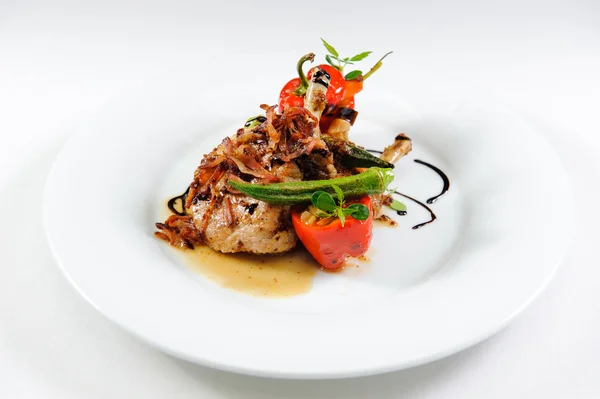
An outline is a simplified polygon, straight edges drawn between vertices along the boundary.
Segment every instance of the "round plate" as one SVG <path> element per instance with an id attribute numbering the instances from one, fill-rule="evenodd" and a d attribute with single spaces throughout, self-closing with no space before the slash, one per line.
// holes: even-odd
<path id="1" fill-rule="evenodd" d="M 432 206 L 439 220 L 421 229 L 412 231 L 411 226 L 428 219 L 428 213 L 407 200 L 408 216 L 397 217 L 398 228 L 375 227 L 370 263 L 359 271 L 317 274 L 310 292 L 289 298 L 256 297 L 225 289 L 203 276 L 190 273 L 174 250 L 153 236 L 154 222 L 164 219 L 164 200 L 181 192 L 189 183 L 202 155 L 240 127 L 248 116 L 258 114 L 260 102 L 275 101 L 273 88 L 239 84 L 234 98 L 214 82 L 184 74 L 145 86 L 124 96 L 84 126 L 67 144 L 58 157 L 47 181 L 44 203 L 44 221 L 51 247 L 65 275 L 79 292 L 105 316 L 139 338 L 171 354 L 212 367 L 256 375 L 295 378 L 331 378 L 372 374 L 413 366 L 449 355 L 489 337 L 525 308 L 548 282 L 568 247 L 572 232 L 572 200 L 563 168 L 546 141 L 511 112 L 483 102 L 416 103 L 406 90 L 403 98 L 387 94 L 375 86 L 361 94 L 360 115 L 350 135 L 354 141 L 369 148 L 384 148 L 399 132 L 406 132 L 413 140 L 414 151 L 397 163 L 395 187 L 423 201 L 439 192 L 442 184 L 437 174 L 412 160 L 421 159 L 442 168 L 451 179 L 451 191 Z"/>

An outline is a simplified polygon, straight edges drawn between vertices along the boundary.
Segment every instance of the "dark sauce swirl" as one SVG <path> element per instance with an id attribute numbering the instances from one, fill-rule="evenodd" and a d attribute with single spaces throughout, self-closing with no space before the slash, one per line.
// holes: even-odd
<path id="1" fill-rule="evenodd" d="M 411 228 L 414 230 L 416 230 L 424 226 L 433 222 L 437 219 L 437 217 L 434 213 L 428 206 L 412 197 L 397 191 L 394 191 L 394 193 L 410 200 L 421 206 L 427 210 L 430 214 L 431 219 L 425 222 L 416 225 Z M 398 214 L 402 216 L 407 214 L 407 212 L 405 211 L 399 211 Z"/>
<path id="2" fill-rule="evenodd" d="M 415 159 L 414 162 L 421 164 L 428 167 L 436 172 L 440 176 L 443 181 L 443 188 L 440 194 L 430 198 L 426 201 L 429 205 L 434 203 L 449 190 L 450 186 L 450 182 L 446 174 L 441 170 L 437 167 L 426 162 L 419 160 Z"/>
<path id="3" fill-rule="evenodd" d="M 173 213 L 179 216 L 186 216 L 185 205 L 186 199 L 189 192 L 190 188 L 189 185 L 184 193 L 178 196 L 171 198 L 167 203 L 169 210 Z M 181 210 L 177 209 L 177 206 L 179 206 Z"/>
<path id="4" fill-rule="evenodd" d="M 443 182 L 443 188 L 440 194 L 437 195 L 426 200 L 427 204 L 433 204 L 450 189 L 450 182 L 446 174 L 439 168 L 426 162 L 419 160 L 414 160 L 415 162 L 428 167 L 436 172 L 441 178 Z M 394 194 L 399 195 L 412 201 L 424 208 L 430 213 L 431 219 L 428 221 L 413 226 L 412 229 L 415 230 L 420 228 L 435 221 L 437 217 L 434 213 L 428 206 L 412 197 L 394 190 Z M 378 154 L 383 154 L 383 151 L 378 150 L 368 149 L 367 151 Z M 407 137 L 399 135 L 395 140 L 411 140 Z M 397 211 L 398 216 L 403 216 L 407 214 L 407 211 Z"/>

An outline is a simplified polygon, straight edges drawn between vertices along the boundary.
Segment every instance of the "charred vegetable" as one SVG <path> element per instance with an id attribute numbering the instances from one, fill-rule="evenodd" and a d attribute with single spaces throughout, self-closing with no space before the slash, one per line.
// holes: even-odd
<path id="1" fill-rule="evenodd" d="M 337 140 L 323 135 L 323 139 L 327 144 L 330 150 L 340 157 L 340 161 L 344 166 L 352 168 L 352 167 L 367 168 L 373 167 L 386 168 L 394 168 L 394 164 L 388 162 L 373 155 L 365 149 L 363 149 L 348 141 L 342 140 Z"/>

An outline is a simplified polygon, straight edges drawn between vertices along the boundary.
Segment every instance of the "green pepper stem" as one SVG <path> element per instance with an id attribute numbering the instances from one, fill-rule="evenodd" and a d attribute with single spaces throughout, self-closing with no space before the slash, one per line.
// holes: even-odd
<path id="1" fill-rule="evenodd" d="M 297 70 L 301 83 L 299 87 L 293 93 L 298 96 L 302 96 L 305 95 L 309 83 L 307 78 L 303 71 L 303 64 L 307 61 L 313 62 L 315 57 L 315 53 L 309 53 L 300 58 L 297 64 Z"/>
<path id="2" fill-rule="evenodd" d="M 384 58 L 385 58 L 390 54 L 394 52 L 392 51 L 391 51 L 386 54 L 370 69 L 368 73 L 363 76 L 363 81 L 367 79 L 370 76 L 382 66 L 382 62 Z"/>

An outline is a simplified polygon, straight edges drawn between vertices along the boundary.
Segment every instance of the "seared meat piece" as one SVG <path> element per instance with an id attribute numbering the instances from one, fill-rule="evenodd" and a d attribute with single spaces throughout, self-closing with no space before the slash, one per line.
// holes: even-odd
<path id="1" fill-rule="evenodd" d="M 275 206 L 244 195 L 226 193 L 221 200 L 210 209 L 210 201 L 199 201 L 192 206 L 193 218 L 197 228 L 202 229 L 204 242 L 213 249 L 226 253 L 245 252 L 260 254 L 285 252 L 294 248 L 298 240 L 291 221 L 290 206 Z M 206 215 L 208 218 L 205 227 L 201 226 Z"/>
<path id="2" fill-rule="evenodd" d="M 298 240 L 291 221 L 291 211 L 289 206 L 275 206 L 244 195 L 224 192 L 212 206 L 210 201 L 197 201 L 191 208 L 194 222 L 199 230 L 203 231 L 203 242 L 213 249 L 226 253 L 245 252 L 258 254 L 277 253 L 285 252 L 294 248 Z M 302 180 L 302 175 L 294 161 L 272 167 L 271 172 L 282 181 L 297 181 Z"/>

